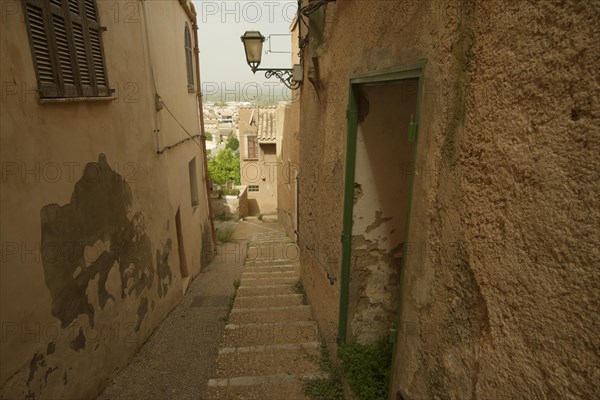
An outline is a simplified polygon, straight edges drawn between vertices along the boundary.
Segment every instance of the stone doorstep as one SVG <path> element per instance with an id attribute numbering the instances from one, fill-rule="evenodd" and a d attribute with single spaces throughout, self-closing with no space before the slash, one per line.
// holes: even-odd
<path id="1" fill-rule="evenodd" d="M 219 387 L 234 386 L 247 386 L 271 384 L 288 383 L 299 381 L 307 379 L 325 378 L 327 375 L 321 372 L 313 372 L 300 375 L 292 375 L 282 374 L 262 376 L 248 376 L 219 379 L 211 379 L 207 382 L 209 387 L 214 387 L 221 386 Z"/>

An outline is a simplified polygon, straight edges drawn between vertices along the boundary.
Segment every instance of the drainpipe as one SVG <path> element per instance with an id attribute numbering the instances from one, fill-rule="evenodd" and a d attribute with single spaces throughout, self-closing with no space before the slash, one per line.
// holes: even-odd
<path id="1" fill-rule="evenodd" d="M 206 146 L 206 137 L 203 117 L 202 96 L 200 75 L 199 58 L 198 33 L 197 14 L 192 3 L 188 5 L 186 0 L 179 0 L 191 21 L 194 35 L 194 54 L 196 74 L 197 90 L 196 89 L 198 109 L 200 122 L 201 139 L 204 165 L 206 193 L 211 231 L 211 242 L 213 255 L 216 254 L 217 249 L 215 240 L 216 236 L 214 224 L 214 219 L 210 197 L 210 179 L 208 175 L 207 153 Z"/>

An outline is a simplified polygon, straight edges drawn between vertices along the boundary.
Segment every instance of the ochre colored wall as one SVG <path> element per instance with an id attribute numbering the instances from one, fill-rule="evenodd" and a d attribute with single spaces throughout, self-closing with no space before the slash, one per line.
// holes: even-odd
<path id="1" fill-rule="evenodd" d="M 411 398 L 592 398 L 599 392 L 597 307 L 599 300 L 597 265 L 600 254 L 596 245 L 600 212 L 593 199 L 598 197 L 600 135 L 597 67 L 600 62 L 600 8 L 596 2 L 421 1 L 340 0 L 334 5 L 328 5 L 322 37 L 311 31 L 313 52 L 305 51 L 305 69 L 312 57 L 318 57 L 322 88 L 318 96 L 309 81 L 301 88 L 300 153 L 300 233 L 312 251 L 301 245 L 302 278 L 315 315 L 333 350 L 337 332 L 344 176 L 347 126 L 346 117 L 349 78 L 354 74 L 385 70 L 425 60 L 424 77 L 409 242 L 413 246 L 407 260 L 402 303 L 402 327 L 395 353 L 392 399 L 400 388 Z M 335 279 L 332 286 L 322 263 Z"/>
<path id="2" fill-rule="evenodd" d="M 241 184 L 246 186 L 250 185 L 259 186 L 259 191 L 248 191 L 248 215 L 273 214 L 277 213 L 277 189 L 278 175 L 280 174 L 277 156 L 279 139 L 283 125 L 284 109 L 280 106 L 276 111 L 276 119 L 275 128 L 277 137 L 275 142 L 271 143 L 263 143 L 257 142 L 258 150 L 258 159 L 252 160 L 245 158 L 246 150 L 246 134 L 255 135 L 257 132 L 257 126 L 249 124 L 250 119 L 253 111 L 256 118 L 257 109 L 249 108 L 239 108 L 240 162 Z"/>
<path id="3" fill-rule="evenodd" d="M 299 144 L 298 140 L 299 118 L 299 108 L 290 103 L 284 105 L 284 121 L 283 133 L 281 137 L 281 144 L 279 148 L 278 161 L 279 166 L 278 171 L 277 211 L 279 224 L 290 238 L 295 238 L 297 204 L 296 199 L 296 191 L 298 167 L 299 163 L 298 156 Z"/>
<path id="4" fill-rule="evenodd" d="M 404 174 L 409 168 L 413 152 L 413 143 L 409 142 L 408 131 L 409 124 L 416 114 L 418 83 L 415 79 L 400 83 L 362 86 L 359 90 L 358 121 L 356 144 L 355 191 L 354 197 L 351 248 L 351 261 L 348 321 L 349 341 L 357 341 L 364 344 L 371 344 L 381 339 L 387 339 L 390 330 L 394 325 L 399 287 L 399 273 L 402 261 L 405 238 L 405 229 L 410 191 L 410 178 Z"/>
<path id="5" fill-rule="evenodd" d="M 193 277 L 210 256 L 201 243 L 210 242 L 201 148 L 188 141 L 159 155 L 156 151 L 188 137 L 165 111 L 156 112 L 150 69 L 151 61 L 159 95 L 191 134 L 199 134 L 196 93 L 188 93 L 186 84 L 183 27 L 188 18 L 180 4 L 176 2 L 146 2 L 150 34 L 147 42 L 140 2 L 120 2 L 118 13 L 101 2 L 100 23 L 108 28 L 103 37 L 109 83 L 116 91 L 115 101 L 40 104 L 36 97 L 36 79 L 20 1 L 15 14 L 4 14 L 1 29 L 1 80 L 4 84 L 0 125 L 2 166 L 1 211 L 2 253 L 0 295 L 2 338 L 0 345 L 0 393 L 7 398 L 94 398 L 114 373 L 125 365 L 167 313 L 180 301 L 184 288 L 179 268 L 175 215 L 180 208 L 188 269 Z M 193 210 L 191 204 L 188 162 L 196 156 L 200 205 Z M 156 129 L 162 132 L 157 142 Z"/>

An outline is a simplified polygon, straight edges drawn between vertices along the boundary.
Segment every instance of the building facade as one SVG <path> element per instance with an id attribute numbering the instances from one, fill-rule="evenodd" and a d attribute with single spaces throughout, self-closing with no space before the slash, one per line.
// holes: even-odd
<path id="1" fill-rule="evenodd" d="M 283 131 L 286 105 L 282 102 L 279 106 L 261 107 L 243 107 L 239 109 L 239 128 L 241 185 L 248 187 L 248 215 L 271 214 L 277 214 L 279 161 L 277 157 L 278 153 L 278 143 L 280 143 Z"/>
<path id="2" fill-rule="evenodd" d="M 1 77 L 3 84 L 1 127 L 2 186 L 1 191 L 1 221 L 2 251 L 0 301 L 2 323 L 0 397 L 48 399 L 65 398 L 94 398 L 114 373 L 124 366 L 170 310 L 180 302 L 189 282 L 212 257 L 213 238 L 206 184 L 206 164 L 201 121 L 201 105 L 195 11 L 190 1 L 110 2 L 91 0 L 26 0 L 3 3 Z"/>
<path id="3" fill-rule="evenodd" d="M 598 196 L 599 162 L 598 101 L 600 50 L 600 10 L 597 2 L 416 1 L 365 1 L 339 0 L 309 15 L 309 39 L 303 50 L 305 80 L 295 106 L 300 108 L 298 228 L 303 285 L 333 355 L 337 344 L 355 342 L 370 344 L 386 339 L 394 342 L 390 399 L 426 399 L 593 398 L 598 392 L 598 248 L 593 242 L 598 237 L 600 212 L 592 200 Z"/>

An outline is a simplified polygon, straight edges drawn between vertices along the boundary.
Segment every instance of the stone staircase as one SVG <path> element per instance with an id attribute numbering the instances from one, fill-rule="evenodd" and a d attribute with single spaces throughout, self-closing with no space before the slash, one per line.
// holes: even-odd
<path id="1" fill-rule="evenodd" d="M 302 295 L 297 293 L 294 286 L 299 279 L 299 264 L 296 256 L 292 259 L 285 256 L 293 242 L 280 231 L 256 234 L 251 241 L 249 249 L 261 249 L 253 255 L 249 254 L 237 293 L 235 302 L 226 325 L 213 377 L 208 383 L 207 400 L 225 399 L 288 400 L 309 399 L 302 391 L 302 380 L 321 376 L 319 369 L 319 337 L 316 322 L 312 319 L 310 307 L 304 304 Z"/>

